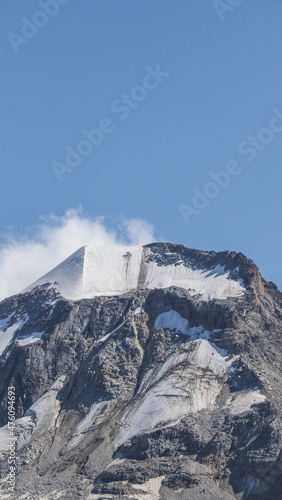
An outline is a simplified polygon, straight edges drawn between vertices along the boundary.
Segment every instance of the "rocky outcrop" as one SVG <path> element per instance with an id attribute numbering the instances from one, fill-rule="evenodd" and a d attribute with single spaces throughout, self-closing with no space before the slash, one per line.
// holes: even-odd
<path id="1" fill-rule="evenodd" d="M 281 461 L 282 423 L 281 413 L 282 389 L 282 296 L 274 285 L 263 280 L 254 264 L 241 254 L 225 252 L 202 252 L 166 243 L 145 246 L 145 267 L 153 263 L 159 277 L 166 270 L 178 279 L 172 267 L 182 266 L 201 273 L 201 289 L 191 289 L 185 277 L 185 286 L 145 286 L 141 278 L 136 288 L 115 296 L 98 296 L 77 300 L 63 298 L 55 284 L 43 283 L 28 291 L 5 300 L 0 305 L 2 355 L 0 359 L 0 385 L 1 455 L 2 459 L 1 498 L 34 499 L 68 498 L 145 500 L 220 499 L 281 499 L 282 483 Z M 8 459 L 7 388 L 12 385 L 16 388 L 17 475 L 15 495 L 7 490 Z M 200 292 L 206 284 L 210 290 L 218 284 L 224 286 L 225 294 L 220 298 Z"/>

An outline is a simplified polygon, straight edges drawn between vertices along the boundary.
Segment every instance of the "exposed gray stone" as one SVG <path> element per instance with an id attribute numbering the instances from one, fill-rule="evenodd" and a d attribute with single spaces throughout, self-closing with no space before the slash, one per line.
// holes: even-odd
<path id="1" fill-rule="evenodd" d="M 50 286 L 42 285 L 33 290 L 4 300 L 0 305 L 0 318 L 4 319 L 13 313 L 9 327 L 28 314 L 28 319 L 0 359 L 0 426 L 7 424 L 7 387 L 13 385 L 16 389 L 16 427 L 19 434 L 17 457 L 18 465 L 16 495 L 7 492 L 8 451 L 2 451 L 0 498 L 35 499 L 100 499 L 223 500 L 227 499 L 281 500 L 282 482 L 282 412 L 282 296 L 273 283 L 266 282 L 260 275 L 255 265 L 241 254 L 225 252 L 202 252 L 166 243 L 149 245 L 151 258 L 164 266 L 177 263 L 178 256 L 189 266 L 196 266 L 200 269 L 211 269 L 218 265 L 236 273 L 246 286 L 245 295 L 207 301 L 178 287 L 150 290 L 139 288 L 123 295 L 71 301 L 64 299 Z M 160 313 L 174 311 L 189 321 L 189 327 L 201 327 L 211 333 L 208 339 L 192 339 L 186 334 L 166 328 L 155 328 L 155 322 Z M 43 331 L 43 337 L 36 342 L 21 346 L 20 341 L 33 333 Z M 163 400 L 165 405 L 163 416 L 156 418 L 157 406 Z"/>

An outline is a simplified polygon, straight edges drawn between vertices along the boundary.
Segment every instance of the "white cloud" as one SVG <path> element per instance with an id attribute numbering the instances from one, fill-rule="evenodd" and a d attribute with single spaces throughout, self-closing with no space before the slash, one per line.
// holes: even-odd
<path id="1" fill-rule="evenodd" d="M 136 218 L 122 218 L 115 229 L 110 229 L 106 226 L 105 217 L 98 217 L 93 220 L 85 217 L 81 208 L 77 210 L 68 210 L 62 218 L 53 214 L 40 218 L 40 222 L 31 228 L 27 228 L 25 236 L 17 236 L 11 232 L 5 235 L 5 240 L 0 249 L 0 300 L 19 292 L 50 270 L 82 246 L 87 245 L 106 246 L 123 244 L 127 245 L 143 245 L 155 241 L 153 226 L 144 220 Z"/>
<path id="2" fill-rule="evenodd" d="M 155 241 L 154 232 L 154 228 L 151 224 L 146 221 L 142 219 L 127 219 L 123 218 L 121 224 L 122 232 L 124 232 L 127 237 L 128 241 L 130 241 L 132 245 L 144 245 Z"/>

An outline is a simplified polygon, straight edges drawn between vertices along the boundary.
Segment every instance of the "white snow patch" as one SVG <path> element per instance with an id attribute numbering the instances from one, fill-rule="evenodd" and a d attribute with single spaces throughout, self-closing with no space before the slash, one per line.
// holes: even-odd
<path id="1" fill-rule="evenodd" d="M 99 402 L 92 405 L 88 413 L 77 425 L 74 430 L 73 435 L 73 436 L 77 436 L 87 431 L 90 426 L 95 422 L 96 426 L 97 425 L 103 420 L 105 411 L 106 409 L 109 405 L 109 401 L 101 401 L 103 402 Z"/>
<path id="2" fill-rule="evenodd" d="M 161 487 L 161 484 L 165 476 L 157 476 L 159 477 L 152 478 L 145 482 L 141 484 L 135 484 L 129 483 L 136 491 L 136 492 L 130 494 L 130 500 L 160 500 L 160 496 L 159 492 Z M 101 494 L 90 494 L 86 500 L 98 500 L 101 498 Z M 103 494 L 103 499 L 113 500 L 113 496 L 110 494 Z M 126 481 L 120 481 L 120 484 L 127 486 L 128 482 Z"/>
<path id="3" fill-rule="evenodd" d="M 44 331 L 40 332 L 34 332 L 26 337 L 25 338 L 17 339 L 18 344 L 21 346 L 25 346 L 29 344 L 36 342 L 41 339 L 43 334 L 44 334 Z"/>
<path id="4" fill-rule="evenodd" d="M 108 339 L 111 335 L 117 331 L 126 323 L 129 318 L 135 315 L 140 314 L 141 310 L 141 308 L 139 307 L 131 313 L 120 325 L 110 332 L 99 339 L 97 343 L 98 345 Z"/>
<path id="5" fill-rule="evenodd" d="M 227 400 L 225 407 L 228 408 L 231 414 L 234 415 L 240 414 L 244 412 L 252 411 L 252 407 L 260 404 L 265 401 L 266 397 L 258 391 L 250 391 L 241 393 L 230 396 Z"/>
<path id="6" fill-rule="evenodd" d="M 122 246 L 110 247 L 100 247 L 88 246 L 80 249 L 55 268 L 28 287 L 25 291 L 30 291 L 36 286 L 50 282 L 66 298 L 73 300 L 103 296 L 119 295 L 138 287 L 151 289 L 175 286 L 189 290 L 192 295 L 201 294 L 204 299 L 218 298 L 223 299 L 232 296 L 239 296 L 243 294 L 244 288 L 239 282 L 231 278 L 231 273 L 218 265 L 212 270 L 202 270 L 185 266 L 181 260 L 174 264 L 160 266 L 154 261 L 146 261 L 149 250 L 140 246 L 126 247 Z"/>
<path id="7" fill-rule="evenodd" d="M 245 493 L 246 495 L 250 495 L 256 493 L 258 490 L 260 486 L 260 479 L 252 477 L 253 476 L 247 475 L 245 478 Z"/>
<path id="8" fill-rule="evenodd" d="M 188 320 L 182 317 L 178 312 L 174 310 L 170 310 L 170 311 L 162 313 L 156 318 L 155 323 L 155 328 L 164 328 L 177 331 L 189 336 L 193 339 L 199 338 L 210 339 L 210 331 L 205 330 L 203 326 L 200 326 L 189 328 L 189 324 Z"/>
<path id="9" fill-rule="evenodd" d="M 239 272 L 239 266 L 237 266 L 232 272 L 231 274 L 235 274 L 235 273 Z"/>
<path id="10" fill-rule="evenodd" d="M 121 459 L 122 458 L 117 458 L 113 460 L 108 464 L 109 465 L 105 468 L 107 469 L 113 466 L 118 465 L 119 465 L 125 462 L 126 460 L 125 458 Z"/>
<path id="11" fill-rule="evenodd" d="M 97 342 L 98 346 L 101 343 L 105 342 L 111 335 L 117 331 L 126 323 L 127 319 L 125 320 L 116 328 L 112 331 L 100 338 Z"/>
<path id="12" fill-rule="evenodd" d="M 17 437 L 17 445 L 19 449 L 28 442 L 32 434 L 36 438 L 52 429 L 55 423 L 60 407 L 60 402 L 57 398 L 57 393 L 63 386 L 65 379 L 65 374 L 57 379 L 47 392 L 34 403 L 26 412 L 24 416 L 14 421 L 15 427 L 15 434 Z M 10 432 L 7 424 L 0 429 L 0 451 L 7 451 L 7 443 L 10 436 Z"/>
<path id="13" fill-rule="evenodd" d="M 65 496 L 65 492 L 64 491 L 60 491 L 54 490 L 50 493 L 48 493 L 48 495 L 41 496 L 40 499 L 41 500 L 50 500 L 51 497 L 52 499 L 53 500 L 58 500 L 63 496 Z M 19 500 L 22 500 L 21 496 Z"/>
<path id="14" fill-rule="evenodd" d="M 56 398 L 58 391 L 63 387 L 66 376 L 63 375 L 57 379 L 46 393 L 42 396 L 29 408 L 25 414 L 25 416 L 31 416 L 36 421 L 36 428 L 45 427 L 46 423 L 46 414 L 50 417 L 52 413 L 57 413 L 56 409 L 60 406 L 60 402 Z"/>
<path id="15" fill-rule="evenodd" d="M 182 264 L 163 266 L 158 266 L 156 262 L 150 262 L 147 266 L 146 278 L 144 286 L 151 289 L 156 288 L 166 288 L 172 286 L 181 287 L 190 291 L 191 295 L 201 294 L 203 298 L 208 300 L 217 298 L 222 299 L 229 297 L 241 296 L 244 291 L 244 287 L 237 281 L 230 279 L 230 272 L 217 265 L 213 270 L 207 270 L 193 269 Z"/>
<path id="16" fill-rule="evenodd" d="M 165 476 L 157 476 L 159 477 L 152 478 L 147 481 L 147 482 L 140 484 L 132 484 L 132 487 L 137 490 L 140 490 L 145 491 L 145 495 L 144 493 L 136 494 L 131 495 L 132 499 L 139 500 L 156 500 L 160 499 L 160 495 L 159 493 L 161 486 L 161 484 Z"/>
<path id="17" fill-rule="evenodd" d="M 253 436 L 248 442 L 246 445 L 246 448 L 253 442 L 256 440 L 259 435 L 258 433 L 257 435 Z"/>
<path id="18" fill-rule="evenodd" d="M 14 324 L 12 326 L 8 327 L 7 326 L 10 320 L 15 313 L 14 311 L 12 314 L 5 319 L 4 320 L 0 320 L 0 356 L 3 356 L 2 355 L 6 349 L 12 342 L 14 338 L 16 332 L 27 322 L 29 318 L 27 314 L 26 314 Z"/>
<path id="19" fill-rule="evenodd" d="M 211 331 L 205 330 L 202 325 L 189 328 L 189 324 L 188 320 L 182 317 L 178 312 L 174 310 L 170 310 L 170 311 L 162 313 L 157 317 L 154 324 L 155 328 L 165 328 L 176 332 L 180 332 L 188 336 L 193 340 L 199 339 L 203 339 L 210 340 L 212 334 L 223 330 L 217 329 Z M 228 351 L 219 347 L 214 343 L 210 341 L 210 345 L 222 356 L 228 356 Z M 224 330 L 230 330 L 229 328 Z"/>
<path id="20" fill-rule="evenodd" d="M 210 341 L 210 345 L 222 356 L 228 356 L 228 351 L 225 349 L 218 347 L 215 343 L 211 342 Z M 215 332 L 214 330 L 213 333 Z M 236 359 L 235 357 L 234 360 Z"/>

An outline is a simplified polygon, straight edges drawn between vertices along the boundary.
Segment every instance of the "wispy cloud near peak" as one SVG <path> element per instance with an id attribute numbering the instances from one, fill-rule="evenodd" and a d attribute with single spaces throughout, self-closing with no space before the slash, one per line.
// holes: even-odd
<path id="1" fill-rule="evenodd" d="M 154 230 L 153 226 L 145 220 L 138 218 L 130 218 L 120 217 L 114 227 L 108 225 L 105 217 L 87 218 L 81 209 L 70 209 L 61 217 L 51 214 L 47 216 L 41 216 L 38 223 L 31 227 L 27 228 L 24 234 L 16 234 L 10 229 L 2 239 L 2 243 L 0 247 L 0 300 L 19 292 L 58 264 L 82 246 L 87 245 L 101 246 L 122 245 L 143 245 L 155 241 Z"/>

